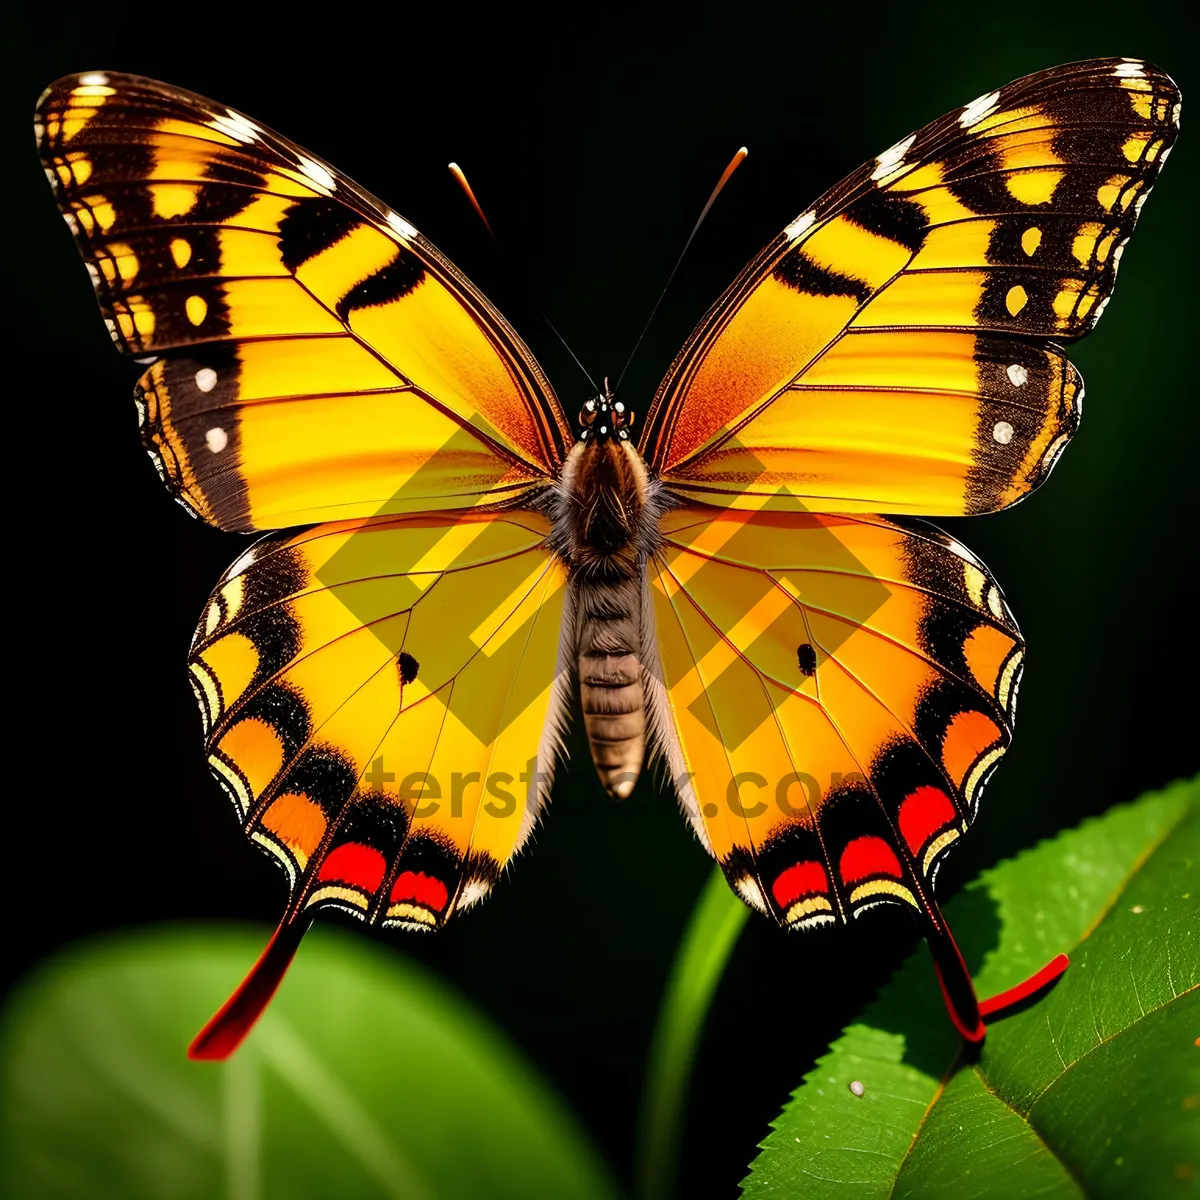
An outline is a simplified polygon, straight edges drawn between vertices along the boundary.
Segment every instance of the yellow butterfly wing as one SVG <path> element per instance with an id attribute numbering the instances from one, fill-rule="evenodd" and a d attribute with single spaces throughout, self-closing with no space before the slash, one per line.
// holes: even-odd
<path id="1" fill-rule="evenodd" d="M 996 582 L 974 555 L 932 526 L 866 517 L 684 507 L 664 518 L 664 543 L 648 571 L 661 662 L 651 670 L 658 745 L 692 827 L 745 902 L 792 929 L 847 922 L 878 903 L 901 903 L 919 916 L 944 970 L 952 1011 L 967 1037 L 983 1036 L 968 974 L 952 968 L 957 954 L 933 897 L 932 883 L 942 857 L 974 819 L 982 788 L 1009 745 L 1024 652 L 1023 642 Z"/>
<path id="2" fill-rule="evenodd" d="M 293 882 L 294 905 L 306 910 L 331 904 L 384 924 L 441 925 L 453 910 L 479 898 L 528 834 L 553 763 L 541 763 L 547 778 L 531 785 L 554 688 L 566 570 L 544 545 L 549 526 L 537 516 L 466 513 L 386 517 L 325 525 L 260 541 L 236 562 L 215 589 L 197 631 L 188 666 L 202 714 L 211 769 L 232 798 L 247 833 L 281 861 Z M 330 863 L 347 843 L 369 847 L 380 876 L 369 886 L 331 871 Z M 440 885 L 441 903 L 422 906 L 394 894 L 394 880 L 419 859 L 427 876 Z"/>
<path id="3" fill-rule="evenodd" d="M 881 518 L 732 510 L 718 514 L 688 505 L 664 518 L 664 546 L 652 563 L 651 580 L 672 753 L 671 773 L 681 784 L 696 829 L 741 894 L 788 925 L 845 920 L 879 897 L 915 903 L 943 853 L 974 817 L 982 785 L 1008 746 L 1024 647 L 1000 590 L 983 565 L 963 547 L 930 526 L 904 525 Z M 848 841 L 872 830 L 901 850 L 902 867 L 882 888 L 845 874 L 841 865 Z M 826 887 L 796 894 L 783 878 L 799 861 L 819 864 Z"/>
<path id="4" fill-rule="evenodd" d="M 313 914 L 331 906 L 373 923 L 418 930 L 435 928 L 485 895 L 528 836 L 548 791 L 568 696 L 570 653 L 560 645 L 566 589 L 566 568 L 547 548 L 548 522 L 533 514 L 418 514 L 321 525 L 306 531 L 269 535 L 239 558 L 215 589 L 198 628 L 189 659 L 190 678 L 201 709 L 210 767 L 232 800 L 246 834 L 280 862 L 288 874 L 292 896 L 272 949 L 193 1048 L 197 1057 L 225 1057 L 264 1006 Z"/>
<path id="5" fill-rule="evenodd" d="M 44 167 L 86 263 L 107 325 L 119 349 L 150 364 L 137 387 L 143 441 L 175 497 L 203 519 L 229 530 L 268 529 L 386 513 L 491 506 L 512 501 L 553 479 L 571 437 L 549 384 L 528 350 L 501 315 L 410 223 L 319 159 L 235 110 L 155 81 L 107 72 L 66 77 L 49 87 L 38 104 L 35 130 Z"/>
<path id="6" fill-rule="evenodd" d="M 1003 87 L 928 125 L 863 166 L 798 217 L 748 266 L 696 329 L 664 380 L 650 409 L 640 448 L 672 492 L 707 503 L 755 508 L 762 505 L 819 511 L 954 515 L 996 510 L 1017 502 L 1044 479 L 1078 424 L 1083 384 L 1058 343 L 1080 337 L 1093 327 L 1110 296 L 1124 245 L 1178 133 L 1180 92 L 1160 69 L 1133 59 L 1101 59 L 1047 70 Z"/>

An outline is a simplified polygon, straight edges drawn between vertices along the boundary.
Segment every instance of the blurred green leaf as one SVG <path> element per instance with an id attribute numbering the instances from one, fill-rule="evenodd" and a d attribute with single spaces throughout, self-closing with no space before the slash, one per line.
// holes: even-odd
<path id="1" fill-rule="evenodd" d="M 1071 952 L 1072 965 L 1054 990 L 1025 1011 L 993 1025 L 976 1061 L 968 1061 L 942 1010 L 927 949 L 913 956 L 856 1025 L 851 1026 L 799 1087 L 766 1138 L 743 1186 L 743 1196 L 954 1198 L 1081 1197 L 1162 1198 L 1195 1194 L 1200 1158 L 1200 936 L 1200 781 L 1191 781 L 1119 808 L 989 871 L 946 907 L 982 996 L 1008 988 L 1060 951 Z M 853 1080 L 865 1086 L 860 1098 L 848 1089 Z"/>
<path id="2" fill-rule="evenodd" d="M 699 1039 L 712 998 L 751 910 L 732 892 L 719 866 L 713 870 L 690 918 L 660 1007 L 648 1063 L 641 1114 L 637 1193 L 646 1200 L 659 1200 L 672 1194 L 672 1185 L 689 1082 Z"/>
<path id="3" fill-rule="evenodd" d="M 454 1197 L 610 1197 L 616 1194 L 608 1173 L 559 1100 L 487 1021 L 419 967 L 360 938 L 318 928 L 309 935 L 279 995 L 243 1047 L 225 1064 L 191 1063 L 185 1057 L 187 1042 L 254 960 L 266 937 L 262 932 L 223 929 L 149 932 L 73 948 L 22 984 L 6 1006 L 0 1026 L 0 1125 L 5 1193 L 15 1199 L 210 1200 L 341 1200 L 429 1200 Z"/>

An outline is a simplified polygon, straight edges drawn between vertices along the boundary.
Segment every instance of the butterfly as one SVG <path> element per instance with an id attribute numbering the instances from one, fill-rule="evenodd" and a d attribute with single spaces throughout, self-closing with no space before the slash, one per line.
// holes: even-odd
<path id="1" fill-rule="evenodd" d="M 585 399 L 572 423 L 527 346 L 491 303 L 411 223 L 324 162 L 236 110 L 152 80 L 100 71 L 60 79 L 39 100 L 35 130 L 42 160 L 117 347 L 145 368 L 135 388 L 141 439 L 171 494 L 195 516 L 224 530 L 262 533 L 222 576 L 201 616 L 187 661 L 211 767 L 248 835 L 287 871 L 292 895 L 277 932 L 243 983 L 190 1047 L 193 1058 L 225 1058 L 271 998 L 315 913 L 332 907 L 385 927 L 432 930 L 485 897 L 532 831 L 547 801 L 575 696 L 601 783 L 617 799 L 628 795 L 649 757 L 660 761 L 694 834 L 745 902 L 791 929 L 846 924 L 880 903 L 910 909 L 930 943 L 950 1017 L 966 1040 L 981 1040 L 987 1017 L 1037 992 L 1066 967 L 1062 957 L 1010 992 L 981 1004 L 933 894 L 938 865 L 974 819 L 984 785 L 1009 746 L 1025 647 L 999 586 L 978 557 L 922 518 L 988 513 L 1016 504 L 1044 481 L 1079 424 L 1084 385 L 1061 346 L 1093 328 L 1111 294 L 1122 251 L 1178 132 L 1180 94 L 1168 75 L 1142 60 L 1108 58 L 1049 69 L 990 92 L 897 142 L 805 209 L 744 269 L 687 340 L 647 408 L 605 387 Z"/>

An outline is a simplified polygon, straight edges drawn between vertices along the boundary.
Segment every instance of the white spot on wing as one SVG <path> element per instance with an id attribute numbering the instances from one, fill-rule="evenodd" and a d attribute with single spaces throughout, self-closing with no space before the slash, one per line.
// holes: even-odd
<path id="1" fill-rule="evenodd" d="M 208 367 L 202 367 L 195 373 L 195 382 L 198 389 L 205 393 L 212 391 L 218 380 L 217 372 L 213 369 Z"/>
<path id="2" fill-rule="evenodd" d="M 1144 65 L 1140 60 L 1132 59 L 1124 59 L 1113 69 L 1113 74 L 1118 77 L 1127 78 L 1145 77 Z"/>
<path id="3" fill-rule="evenodd" d="M 1015 363 L 1009 365 L 1006 369 L 1006 373 L 1011 382 L 1015 386 L 1020 387 L 1025 385 L 1028 379 L 1028 371 L 1023 365 Z"/>
<path id="4" fill-rule="evenodd" d="M 245 144 L 251 143 L 256 140 L 259 128 L 247 119 L 234 111 L 227 109 L 225 114 L 216 114 L 209 123 L 212 127 Z"/>
<path id="5" fill-rule="evenodd" d="M 877 157 L 875 170 L 871 174 L 872 180 L 878 181 L 896 170 L 903 162 L 905 156 L 915 140 L 915 133 L 894 145 Z"/>
<path id="6" fill-rule="evenodd" d="M 990 585 L 986 595 L 986 601 L 990 612 L 998 619 L 1004 618 L 1004 611 L 1001 598 L 998 590 L 994 585 Z"/>
<path id="7" fill-rule="evenodd" d="M 490 890 L 490 886 L 485 881 L 477 879 L 471 879 L 464 884 L 455 905 L 456 909 L 460 911 L 471 908 L 486 896 Z"/>
<path id="8" fill-rule="evenodd" d="M 999 92 L 993 91 L 977 98 L 965 107 L 959 117 L 959 123 L 962 128 L 969 129 L 998 108 L 999 98 Z"/>
<path id="9" fill-rule="evenodd" d="M 783 234 L 791 241 L 795 241 L 808 231 L 815 223 L 816 219 L 815 212 L 807 211 L 786 227 Z"/>
<path id="10" fill-rule="evenodd" d="M 1007 445 L 1012 439 L 1014 432 L 1014 428 L 1011 423 L 1004 421 L 1000 421 L 995 424 L 992 435 L 994 440 L 1001 445 Z"/>
<path id="11" fill-rule="evenodd" d="M 418 235 L 416 228 L 395 212 L 389 211 L 386 215 L 386 222 L 394 231 L 407 240 L 414 240 Z"/>
<path id="12" fill-rule="evenodd" d="M 336 188 L 336 179 L 324 166 L 305 156 L 298 156 L 298 165 L 302 173 L 326 192 L 333 192 Z"/>
<path id="13" fill-rule="evenodd" d="M 758 911 L 764 913 L 769 911 L 761 890 L 756 880 L 748 876 L 744 876 L 737 880 L 734 886 L 741 897 L 746 903 Z"/>
<path id="14" fill-rule="evenodd" d="M 109 82 L 109 77 L 103 73 L 91 73 L 80 76 L 79 83 L 85 86 L 107 86 Z"/>
<path id="15" fill-rule="evenodd" d="M 241 574 L 254 564 L 256 557 L 256 547 L 252 547 L 236 560 L 227 573 L 227 579 L 231 579 Z"/>
<path id="16" fill-rule="evenodd" d="M 205 435 L 205 443 L 210 452 L 214 453 L 218 453 L 225 449 L 228 443 L 228 434 L 220 427 L 213 427 L 208 430 Z"/>

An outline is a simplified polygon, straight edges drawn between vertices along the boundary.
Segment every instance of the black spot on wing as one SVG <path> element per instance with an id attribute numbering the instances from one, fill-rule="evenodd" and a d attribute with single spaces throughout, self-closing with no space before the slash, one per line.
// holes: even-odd
<path id="1" fill-rule="evenodd" d="M 845 215 L 850 221 L 864 229 L 894 242 L 914 252 L 923 245 L 930 221 L 919 203 L 896 194 L 875 187 L 846 209 Z"/>
<path id="2" fill-rule="evenodd" d="M 282 218 L 279 230 L 279 245 L 283 264 L 293 272 L 304 263 L 333 246 L 363 223 L 344 203 L 331 197 L 316 197 L 297 201 Z"/>
<path id="3" fill-rule="evenodd" d="M 391 263 L 372 274 L 350 289 L 336 305 L 337 315 L 345 322 L 351 311 L 385 305 L 401 298 L 413 291 L 425 278 L 425 270 L 419 259 L 404 247 L 397 246 L 397 254 Z"/>
<path id="4" fill-rule="evenodd" d="M 403 846 L 397 870 L 418 871 L 449 884 L 457 881 L 464 862 L 457 848 L 449 838 L 433 829 L 423 828 L 412 833 Z"/>
<path id="5" fill-rule="evenodd" d="M 501 872 L 501 866 L 491 854 L 484 850 L 472 850 L 464 860 L 463 869 L 463 883 L 476 882 L 483 884 L 490 889 L 499 880 Z"/>
<path id="6" fill-rule="evenodd" d="M 275 789 L 276 793 L 292 792 L 304 795 L 318 804 L 328 819 L 336 818 L 354 793 L 357 783 L 357 773 L 351 759 L 338 748 L 327 745 L 314 745 L 304 750 Z"/>
<path id="7" fill-rule="evenodd" d="M 417 676 L 419 664 L 413 657 L 406 652 L 401 652 L 398 657 L 398 667 L 402 682 L 406 684 L 413 682 Z"/>
<path id="8" fill-rule="evenodd" d="M 817 668 L 817 657 L 814 647 L 808 643 L 804 643 L 798 646 L 797 655 L 799 668 L 804 676 L 813 676 Z"/>
<path id="9" fill-rule="evenodd" d="M 1002 157 L 983 143 L 981 139 L 971 139 L 958 153 L 948 155 L 943 169 L 946 185 L 953 196 L 973 213 L 984 215 L 1007 212 L 1022 206 L 1008 190 Z"/>
<path id="10" fill-rule="evenodd" d="M 872 291 L 867 283 L 852 276 L 821 267 L 805 254 L 800 246 L 786 254 L 775 267 L 773 273 L 775 279 L 794 290 L 808 294 L 827 297 L 847 296 L 861 303 L 870 297 Z"/>
<path id="11" fill-rule="evenodd" d="M 225 157 L 218 153 L 204 165 L 204 174 L 206 179 L 221 184 L 230 184 L 253 188 L 264 188 L 268 185 L 263 171 L 243 156 L 235 157 Z"/>
<path id="12" fill-rule="evenodd" d="M 237 722 L 256 719 L 270 726 L 276 733 L 283 747 L 285 761 L 299 753 L 311 737 L 312 719 L 308 705 L 300 693 L 287 684 L 277 682 L 271 684 L 254 694 L 236 713 Z M 226 727 L 222 725 L 214 728 L 209 740 L 211 745 L 222 737 Z"/>
<path id="13" fill-rule="evenodd" d="M 919 741 L 908 737 L 898 737 L 881 748 L 871 762 L 871 778 L 880 801 L 892 822 L 898 824 L 899 811 L 904 800 L 922 787 L 933 787 L 950 796 L 962 815 L 966 815 L 959 802 L 958 789 L 940 768 L 938 757 L 949 723 L 961 710 L 954 707 L 956 697 L 942 691 L 939 681 L 923 691 L 914 723 L 920 726 Z"/>
<path id="14" fill-rule="evenodd" d="M 251 187 L 219 182 L 204 183 L 193 207 L 181 221 L 188 224 L 201 223 L 221 223 L 230 221 L 256 201 L 261 193 Z M 260 175 L 258 186 L 265 188 L 265 182 Z"/>
<path id="15" fill-rule="evenodd" d="M 341 816 L 337 830 L 327 849 L 327 854 L 341 844 L 352 843 L 365 844 L 378 850 L 389 860 L 399 851 L 409 830 L 409 812 L 403 805 L 388 799 L 380 792 L 359 792 Z"/>

